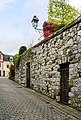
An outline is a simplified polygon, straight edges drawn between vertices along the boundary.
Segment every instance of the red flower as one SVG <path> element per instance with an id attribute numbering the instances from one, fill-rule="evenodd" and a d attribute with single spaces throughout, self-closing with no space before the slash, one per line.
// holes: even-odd
<path id="1" fill-rule="evenodd" d="M 48 22 L 46 20 L 43 24 L 43 28 L 45 26 L 47 26 Z"/>
<path id="2" fill-rule="evenodd" d="M 50 30 L 47 30 L 43 31 L 43 33 L 45 38 L 49 36 L 50 34 L 51 36 L 51 34 Z"/>
<path id="3" fill-rule="evenodd" d="M 57 26 L 58 25 L 52 22 L 47 22 L 46 20 L 43 24 L 43 29 L 44 37 L 48 37 L 56 28 Z"/>

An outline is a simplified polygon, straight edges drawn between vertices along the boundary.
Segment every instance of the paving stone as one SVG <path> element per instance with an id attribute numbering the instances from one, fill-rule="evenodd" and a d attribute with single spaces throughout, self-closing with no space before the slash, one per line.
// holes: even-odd
<path id="1" fill-rule="evenodd" d="M 5 78 L 0 78 L 0 120 L 81 120 L 81 119 L 78 119 L 73 116 L 66 113 L 61 110 L 55 106 L 54 107 L 51 103 L 50 105 L 49 98 L 47 103 L 46 101 L 42 99 L 42 95 L 40 95 L 40 98 L 38 94 L 32 90 L 30 89 L 24 88 L 21 86 L 17 84 L 12 81 Z"/>

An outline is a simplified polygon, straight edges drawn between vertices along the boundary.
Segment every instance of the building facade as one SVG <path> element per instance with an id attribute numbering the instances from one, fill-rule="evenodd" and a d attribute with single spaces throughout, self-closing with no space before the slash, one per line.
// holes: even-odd
<path id="1" fill-rule="evenodd" d="M 0 76 L 3 77 L 9 77 L 9 75 L 10 69 L 9 69 L 11 65 L 12 63 L 13 65 L 13 56 L 11 55 L 7 55 L 3 54 L 0 50 Z"/>
<path id="2" fill-rule="evenodd" d="M 61 103 L 70 105 L 80 110 L 81 110 L 81 17 L 78 17 L 78 18 L 66 27 L 57 32 L 46 39 L 45 39 L 37 44 L 30 49 L 32 50 L 28 50 L 21 56 L 20 61 L 20 63 L 18 69 L 16 69 L 16 76 L 15 80 L 20 84 L 21 84 L 26 87 L 31 88 L 48 96 L 54 98 L 52 99 L 56 99 L 56 101 Z"/>

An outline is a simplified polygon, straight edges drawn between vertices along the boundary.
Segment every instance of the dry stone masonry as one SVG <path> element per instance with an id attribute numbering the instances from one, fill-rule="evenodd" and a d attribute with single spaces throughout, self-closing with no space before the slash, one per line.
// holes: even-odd
<path id="1" fill-rule="evenodd" d="M 31 48 L 32 50 L 30 53 L 27 51 L 21 56 L 19 68 L 17 69 L 16 70 L 16 76 L 15 80 L 26 87 L 28 83 L 27 70 L 27 63 L 30 63 L 30 88 L 31 88 L 48 96 L 54 99 L 58 102 L 66 103 L 78 109 L 79 110 L 81 110 L 81 17 L 78 17 L 78 18 L 66 27 L 62 29 L 53 35 L 52 35 L 46 39 L 45 39 L 37 44 Z"/>

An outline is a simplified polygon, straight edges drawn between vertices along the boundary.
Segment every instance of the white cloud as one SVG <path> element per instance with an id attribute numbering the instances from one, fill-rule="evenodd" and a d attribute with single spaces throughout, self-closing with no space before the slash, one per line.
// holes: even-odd
<path id="1" fill-rule="evenodd" d="M 0 11 L 4 10 L 9 4 L 15 1 L 16 0 L 0 0 Z"/>
<path id="2" fill-rule="evenodd" d="M 16 28 L 12 25 L 4 24 L 0 24 L 0 50 L 5 54 L 14 54 L 18 53 L 19 48 L 23 45 L 27 46 L 27 49 L 33 42 L 36 43 L 34 42 L 38 43 L 37 42 L 36 40 L 38 39 L 34 40 L 36 39 L 34 38 L 38 38 L 34 35 L 36 34 L 37 36 L 37 33 L 36 33 L 32 34 L 32 37 L 31 34 L 32 33 L 24 33 L 23 31 L 21 32 Z"/>

